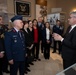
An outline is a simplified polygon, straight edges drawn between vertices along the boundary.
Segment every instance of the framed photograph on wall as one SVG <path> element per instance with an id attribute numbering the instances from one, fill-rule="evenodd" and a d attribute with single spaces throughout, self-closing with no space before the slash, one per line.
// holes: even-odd
<path id="1" fill-rule="evenodd" d="M 31 3 L 30 2 L 22 1 L 15 1 L 15 14 L 20 15 L 27 16 L 31 16 L 30 7 L 31 9 Z"/>

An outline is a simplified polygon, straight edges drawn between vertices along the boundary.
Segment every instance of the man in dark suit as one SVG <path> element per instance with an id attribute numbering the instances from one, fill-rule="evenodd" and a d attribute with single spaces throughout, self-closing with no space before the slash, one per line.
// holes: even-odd
<path id="1" fill-rule="evenodd" d="M 4 75 L 2 73 L 2 59 L 4 55 L 3 47 L 1 37 L 0 39 L 0 75 Z"/>
<path id="2" fill-rule="evenodd" d="M 4 53 L 3 42 L 3 38 L 2 40 L 3 34 L 3 28 L 2 30 L 3 19 L 1 15 L 0 16 L 0 75 L 3 75 L 2 71 L 2 67 L 3 63 L 2 65 Z"/>
<path id="3" fill-rule="evenodd" d="M 26 50 L 24 36 L 22 31 L 19 30 L 22 28 L 23 28 L 22 16 L 18 15 L 14 16 L 11 20 L 13 23 L 13 29 L 12 29 L 5 34 L 5 45 L 6 53 L 8 60 L 8 61 L 10 65 L 10 75 L 17 75 L 17 72 L 19 68 L 19 71 L 20 75 L 24 75 L 25 66 L 25 62 Z"/>
<path id="4" fill-rule="evenodd" d="M 76 12 L 72 12 L 71 11 L 70 16 L 68 20 L 71 28 L 70 31 L 68 28 L 66 33 L 63 39 L 63 37 L 62 37 L 58 34 L 54 33 L 53 36 L 55 40 L 58 40 L 62 42 L 62 51 L 63 65 L 64 69 L 74 64 L 75 62 L 76 64 Z"/>
<path id="5" fill-rule="evenodd" d="M 0 14 L 0 37 L 2 42 L 3 50 L 5 51 L 4 40 L 4 34 L 8 29 L 8 28 L 5 24 L 4 26 L 3 19 L 3 18 Z M 5 53 L 4 51 L 4 57 L 2 59 L 3 63 L 2 64 L 2 71 L 8 73 L 9 73 L 8 67 L 8 63 L 6 55 L 6 51 Z"/>
<path id="6" fill-rule="evenodd" d="M 57 19 L 56 24 L 53 28 L 53 33 L 56 33 L 62 36 L 63 34 L 63 30 L 64 30 L 62 26 L 61 27 L 61 23 L 59 19 L 58 21 Z M 51 53 L 55 53 L 57 48 L 57 43 L 58 45 L 58 50 L 60 55 L 61 49 L 61 41 L 58 41 L 54 40 L 54 45 L 53 52 Z"/>
<path id="7" fill-rule="evenodd" d="M 38 27 L 41 34 L 42 32 L 42 31 L 44 28 L 44 22 L 43 17 L 38 17 Z M 44 51 L 44 45 L 42 41 L 41 43 L 41 53 L 45 52 Z M 42 34 L 39 35 L 42 37 Z"/>

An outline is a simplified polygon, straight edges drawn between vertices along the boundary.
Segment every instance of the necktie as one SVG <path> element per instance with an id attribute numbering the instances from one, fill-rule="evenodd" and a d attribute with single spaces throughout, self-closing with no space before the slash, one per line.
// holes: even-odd
<path id="1" fill-rule="evenodd" d="M 66 34 L 65 32 L 64 37 L 66 37 L 69 32 L 71 28 L 71 27 L 70 25 L 67 29 Z"/>
<path id="2" fill-rule="evenodd" d="M 69 33 L 71 29 L 71 26 L 69 26 L 67 30 L 67 33 Z"/>
<path id="3" fill-rule="evenodd" d="M 72 30 L 72 27 L 70 27 L 69 34 Z"/>
<path id="4" fill-rule="evenodd" d="M 21 38 L 22 38 L 21 31 L 18 31 L 18 33 L 20 37 Z"/>

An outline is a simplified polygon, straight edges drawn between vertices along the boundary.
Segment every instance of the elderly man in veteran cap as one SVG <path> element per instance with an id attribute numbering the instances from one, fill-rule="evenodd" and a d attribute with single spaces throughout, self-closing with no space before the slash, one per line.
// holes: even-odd
<path id="1" fill-rule="evenodd" d="M 8 61 L 10 65 L 10 75 L 17 75 L 17 72 L 19 68 L 19 71 L 20 75 L 24 75 L 25 63 L 26 50 L 25 47 L 26 49 L 24 42 L 25 42 L 23 32 L 19 29 L 22 29 L 23 26 L 22 17 L 23 16 L 17 15 L 15 16 L 10 20 L 13 22 L 13 29 L 12 29 L 5 34 L 5 43 L 6 53 L 8 60 Z"/>

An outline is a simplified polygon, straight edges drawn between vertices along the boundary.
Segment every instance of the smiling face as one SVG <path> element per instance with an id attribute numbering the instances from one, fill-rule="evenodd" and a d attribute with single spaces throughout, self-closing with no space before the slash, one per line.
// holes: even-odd
<path id="1" fill-rule="evenodd" d="M 45 26 L 46 28 L 50 28 L 50 24 L 47 22 L 46 21 Z"/>
<path id="2" fill-rule="evenodd" d="M 34 20 L 33 22 L 33 26 L 37 26 L 37 20 Z"/>
<path id="3" fill-rule="evenodd" d="M 31 27 L 32 29 L 33 23 L 32 25 L 32 21 L 29 22 L 29 27 Z"/>
<path id="4" fill-rule="evenodd" d="M 25 29 L 29 28 L 28 27 L 28 23 L 25 23 L 24 28 Z"/>

